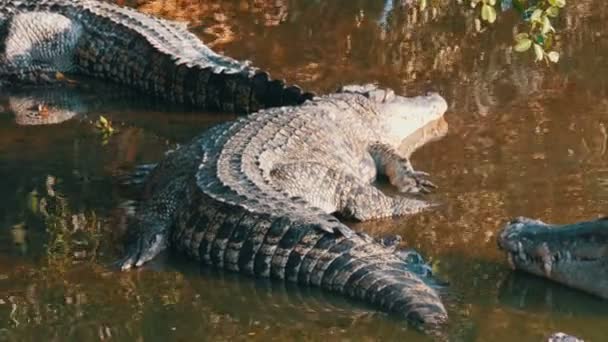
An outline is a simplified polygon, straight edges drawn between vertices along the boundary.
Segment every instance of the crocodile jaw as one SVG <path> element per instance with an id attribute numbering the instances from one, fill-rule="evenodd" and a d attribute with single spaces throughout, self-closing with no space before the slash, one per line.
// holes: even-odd
<path id="1" fill-rule="evenodd" d="M 519 217 L 507 223 L 500 233 L 498 239 L 498 246 L 507 253 L 508 262 L 512 268 L 522 270 L 608 299 L 608 220 L 605 219 L 562 226 L 549 225 L 541 221 Z"/>
<path id="2" fill-rule="evenodd" d="M 396 147 L 400 145 L 403 140 L 406 139 L 420 129 L 442 118 L 448 107 L 447 103 L 443 97 L 436 93 L 431 93 L 423 96 L 411 97 L 396 96 L 393 100 L 388 102 L 382 103 L 380 107 L 381 115 L 384 125 L 384 130 L 387 134 L 387 138 L 393 141 L 392 145 Z"/>

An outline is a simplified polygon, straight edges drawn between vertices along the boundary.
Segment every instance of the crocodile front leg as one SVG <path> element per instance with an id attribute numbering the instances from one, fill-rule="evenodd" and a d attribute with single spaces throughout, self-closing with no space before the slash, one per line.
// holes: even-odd
<path id="1" fill-rule="evenodd" d="M 343 194 L 343 205 L 339 211 L 342 215 L 356 219 L 360 221 L 364 221 L 395 216 L 409 215 L 418 213 L 434 205 L 429 202 L 400 196 L 394 197 L 387 196 L 378 189 L 372 185 L 366 184 L 351 187 L 347 193 Z"/>
<path id="2" fill-rule="evenodd" d="M 407 193 L 428 193 L 437 186 L 425 178 L 429 175 L 424 172 L 414 170 L 409 159 L 400 155 L 394 148 L 388 145 L 380 143 L 376 143 L 371 145 L 368 149 L 374 160 L 379 174 L 383 174 L 387 176 L 391 184 L 398 188 L 400 192 Z"/>
<path id="3" fill-rule="evenodd" d="M 340 172 L 322 164 L 314 162 L 299 162 L 293 163 L 276 165 L 270 173 L 272 184 L 276 189 L 284 192 L 291 196 L 299 197 L 305 200 L 309 205 L 317 207 L 328 213 L 333 213 L 337 212 L 345 216 L 362 221 L 387 217 L 415 214 L 433 205 L 428 202 L 416 199 L 399 196 L 395 197 L 388 196 L 372 185 L 363 182 L 348 173 Z"/>

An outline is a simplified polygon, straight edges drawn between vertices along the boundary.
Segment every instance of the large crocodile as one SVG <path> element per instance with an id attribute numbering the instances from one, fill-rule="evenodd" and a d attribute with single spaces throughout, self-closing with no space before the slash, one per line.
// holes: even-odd
<path id="1" fill-rule="evenodd" d="M 309 93 L 303 93 L 298 86 L 286 86 L 283 81 L 271 80 L 269 74 L 258 70 L 250 65 L 216 53 L 206 46 L 182 24 L 160 19 L 126 8 L 95 0 L 0 0 L 0 84 L 10 85 L 23 82 L 46 82 L 55 81 L 57 72 L 73 72 L 119 82 L 177 103 L 183 103 L 197 107 L 228 112 L 253 112 L 261 108 L 298 104 L 313 96 Z"/>
<path id="2" fill-rule="evenodd" d="M 500 233 L 498 239 L 498 246 L 507 253 L 509 264 L 515 269 L 519 269 L 604 298 L 608 298 L 608 218 L 566 225 L 551 225 L 538 220 L 520 217 L 509 222 Z"/>
<path id="3" fill-rule="evenodd" d="M 423 326 L 432 326 L 446 322 L 447 313 L 436 291 L 410 269 L 410 262 L 396 248 L 397 244 L 378 241 L 362 233 L 357 233 L 330 214 L 335 213 L 360 220 L 417 213 L 431 206 L 427 201 L 404 196 L 387 196 L 370 183 L 382 172 L 403 193 L 427 192 L 433 185 L 424 178 L 424 173 L 414 171 L 408 159 L 397 151 L 401 142 L 420 127 L 441 120 L 447 106 L 443 98 L 436 94 L 411 98 L 396 96 L 391 91 L 357 86 L 344 88 L 341 92 L 317 98 L 298 106 L 269 109 L 212 128 L 168 156 L 148 176 L 144 202 L 138 207 L 133 226 L 134 233 L 120 267 L 127 269 L 144 264 L 169 245 L 186 253 L 202 263 L 261 277 L 270 277 L 322 288 L 366 301 Z"/>

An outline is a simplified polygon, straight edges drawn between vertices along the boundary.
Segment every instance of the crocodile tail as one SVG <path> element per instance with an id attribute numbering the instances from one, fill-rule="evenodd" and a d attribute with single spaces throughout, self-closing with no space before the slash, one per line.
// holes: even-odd
<path id="1" fill-rule="evenodd" d="M 131 9 L 102 2 L 76 2 L 64 8 L 51 8 L 79 21 L 85 28 L 86 35 L 77 48 L 77 64 L 84 73 L 136 87 L 145 92 L 157 95 L 175 103 L 182 103 L 199 108 L 225 112 L 250 113 L 263 108 L 299 104 L 312 97 L 312 93 L 305 93 L 297 86 L 286 85 L 284 81 L 271 79 L 268 73 L 259 71 L 246 61 L 240 61 L 218 54 L 205 45 L 199 38 L 187 30 L 185 25 L 177 25 L 173 22 L 157 18 Z M 47 5 L 39 5 L 42 10 Z"/>
<path id="2" fill-rule="evenodd" d="M 384 311 L 394 313 L 410 321 L 425 327 L 443 323 L 447 320 L 447 313 L 437 293 L 416 274 L 410 270 L 408 262 L 396 254 L 393 250 L 367 236 L 352 232 L 348 238 L 341 233 L 351 230 L 332 216 L 320 213 L 306 217 L 291 215 L 275 215 L 255 213 L 238 206 L 221 204 L 199 193 L 193 202 L 198 204 L 179 215 L 173 237 L 174 246 L 185 251 L 206 264 L 260 277 L 271 277 L 307 285 L 313 285 L 370 303 Z"/>
<path id="3" fill-rule="evenodd" d="M 297 105 L 315 97 L 313 93 L 304 92 L 300 87 L 293 85 L 287 85 L 284 81 L 272 79 L 268 73 L 249 67 L 245 67 L 238 71 L 231 69 L 219 70 L 213 66 L 199 65 L 192 66 L 174 66 L 175 72 L 175 79 L 161 88 L 159 94 L 164 94 L 171 102 L 183 103 L 199 108 L 204 108 L 210 110 L 241 114 L 254 112 L 265 108 Z"/>
<path id="4" fill-rule="evenodd" d="M 122 41 L 106 42 L 104 36 L 89 32 L 89 38 L 78 48 L 77 61 L 81 71 L 92 76 L 132 86 L 146 93 L 156 95 L 174 103 L 185 104 L 196 108 L 240 114 L 254 112 L 264 108 L 299 104 L 315 96 L 302 90 L 299 86 L 287 85 L 284 81 L 272 79 L 269 74 L 251 67 L 245 62 L 240 62 L 224 56 L 217 55 L 198 41 L 197 47 L 201 49 L 201 54 L 205 53 L 209 54 L 208 58 L 202 58 L 198 60 L 181 60 L 176 55 L 159 49 L 143 37 L 135 38 L 127 43 Z M 113 30 L 128 30 L 118 27 Z M 130 34 L 124 31 L 123 35 Z"/>
<path id="5" fill-rule="evenodd" d="M 345 282 L 331 285 L 334 290 L 343 292 L 349 296 L 363 300 L 406 319 L 415 325 L 426 328 L 432 328 L 447 322 L 447 313 L 436 291 L 423 282 L 417 275 L 408 269 L 408 265 L 404 262 L 397 261 L 392 263 L 379 263 L 368 258 L 352 259 L 352 264 L 358 265 L 357 270 L 347 266 L 344 271 L 339 271 L 341 280 Z"/>
<path id="6" fill-rule="evenodd" d="M 326 234 L 303 256 L 298 272 L 298 282 L 316 285 L 328 290 L 367 302 L 384 311 L 400 316 L 415 326 L 431 330 L 447 321 L 447 313 L 437 292 L 426 283 L 411 269 L 412 265 L 400 257 L 391 249 L 366 236 L 359 234 L 351 238 L 343 238 Z"/>

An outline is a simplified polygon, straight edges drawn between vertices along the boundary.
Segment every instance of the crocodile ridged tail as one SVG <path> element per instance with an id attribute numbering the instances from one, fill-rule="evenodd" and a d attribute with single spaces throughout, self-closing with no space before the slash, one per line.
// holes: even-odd
<path id="1" fill-rule="evenodd" d="M 269 74 L 247 67 L 239 71 L 225 70 L 212 65 L 195 65 L 179 64 L 170 56 L 154 50 L 141 38 L 141 44 L 136 44 L 132 47 L 119 47 L 115 45 L 106 49 L 95 40 L 83 41 L 83 46 L 79 47 L 78 64 L 84 73 L 94 77 L 105 79 L 132 86 L 148 94 L 156 95 L 174 103 L 189 105 L 196 108 L 240 114 L 254 112 L 264 108 L 301 104 L 315 95 L 311 93 L 305 93 L 299 86 L 287 86 L 284 81 L 272 80 Z M 124 60 L 117 63 L 111 61 L 117 55 L 123 55 Z M 127 51 L 126 54 L 117 51 Z"/>
<path id="2" fill-rule="evenodd" d="M 313 97 L 313 93 L 304 93 L 299 86 L 287 86 L 284 81 L 272 80 L 268 74 L 250 66 L 248 62 L 243 62 L 215 53 L 182 25 L 150 16 L 130 9 L 100 2 L 88 3 L 74 6 L 85 29 L 86 35 L 77 48 L 77 64 L 87 74 L 133 86 L 148 93 L 160 96 L 175 103 L 182 103 L 199 108 L 217 111 L 244 113 L 254 112 L 263 108 L 299 104 Z M 61 13 L 74 16 L 64 9 Z"/>
<path id="3" fill-rule="evenodd" d="M 396 314 L 411 322 L 425 327 L 438 325 L 447 321 L 447 313 L 437 293 L 408 268 L 408 263 L 399 257 L 390 249 L 367 236 L 353 233 L 349 238 L 337 233 L 328 233 L 325 225 L 337 226 L 342 224 L 330 215 L 319 215 L 318 223 L 304 223 L 300 220 L 283 215 L 271 215 L 254 213 L 241 207 L 217 202 L 199 193 L 192 202 L 194 207 L 181 211 L 173 232 L 172 240 L 175 247 L 188 253 L 205 264 L 260 277 L 270 277 L 319 287 L 370 303 L 384 311 Z"/>

